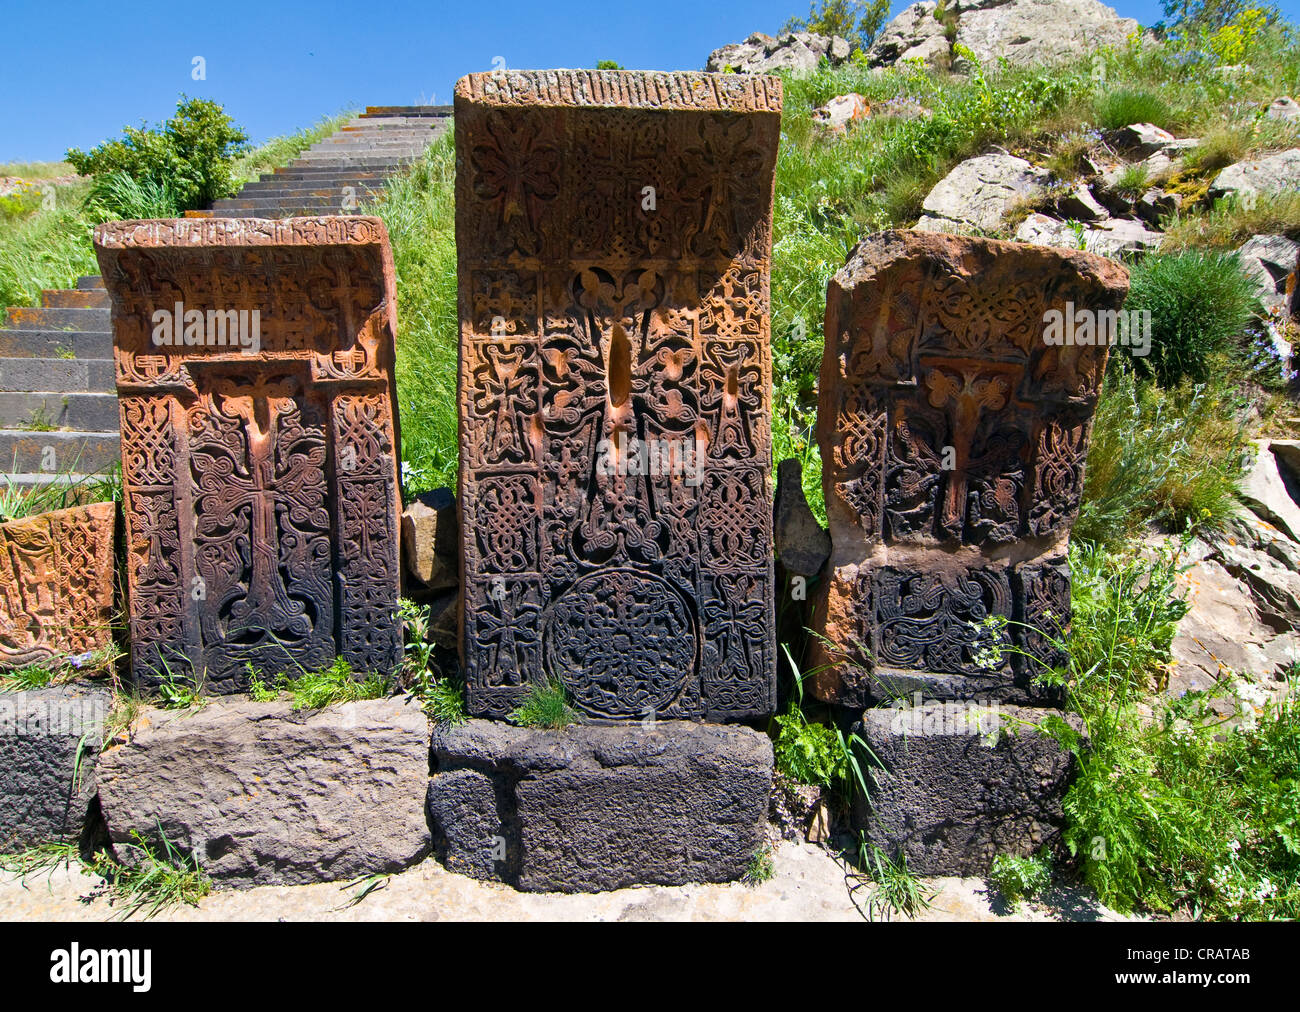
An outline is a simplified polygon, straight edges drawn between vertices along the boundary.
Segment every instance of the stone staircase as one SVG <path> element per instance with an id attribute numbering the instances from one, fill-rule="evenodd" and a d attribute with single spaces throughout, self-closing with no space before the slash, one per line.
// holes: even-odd
<path id="1" fill-rule="evenodd" d="M 10 485 L 26 488 L 58 481 L 74 482 L 108 470 L 119 460 L 119 421 L 114 379 L 109 299 L 101 278 L 79 277 L 76 289 L 43 291 L 40 307 L 9 308 L 0 339 L 0 492 Z M 210 211 L 189 212 L 190 216 L 275 218 L 355 213 L 381 191 L 389 177 L 420 156 L 426 147 L 451 125 L 450 106 L 374 106 L 304 152 L 293 163 L 246 184 L 235 197 L 216 201 Z"/>

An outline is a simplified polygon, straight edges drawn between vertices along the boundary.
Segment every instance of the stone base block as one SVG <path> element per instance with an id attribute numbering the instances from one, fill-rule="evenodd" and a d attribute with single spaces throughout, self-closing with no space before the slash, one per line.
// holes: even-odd
<path id="1" fill-rule="evenodd" d="M 427 719 L 417 706 L 397 698 L 343 704 L 316 711 L 292 711 L 288 702 L 213 701 L 196 712 L 151 710 L 135 724 L 128 743 L 108 749 L 100 759 L 99 788 L 104 817 L 113 845 L 131 844 L 134 830 L 156 846 L 161 832 L 184 853 L 193 854 L 217 885 L 305 884 L 400 870 L 424 858 L 432 848 L 423 804 L 429 769 Z"/>
<path id="2" fill-rule="evenodd" d="M 478 719 L 457 727 L 436 729 L 433 739 L 434 773 L 427 790 L 436 853 L 448 868 L 479 878 L 503 881 L 525 891 L 593 892 L 635 885 L 729 881 L 743 875 L 761 842 L 773 772 L 771 741 L 750 728 L 667 721 L 652 725 L 576 726 L 557 731 L 528 730 Z"/>
<path id="3" fill-rule="evenodd" d="M 49 841 L 77 839 L 86 824 L 88 806 L 95 793 L 96 757 L 101 743 L 104 723 L 111 706 L 111 693 L 106 689 L 78 686 L 65 686 L 0 695 L 0 853 L 12 853 Z"/>
<path id="4" fill-rule="evenodd" d="M 905 855 L 911 872 L 924 875 L 985 875 L 999 852 L 1026 856 L 1057 838 L 1063 825 L 1062 800 L 1074 770 L 1073 757 L 1052 738 L 1034 729 L 1049 714 L 1081 727 L 1076 717 L 1049 710 L 1006 705 L 974 706 L 970 704 L 930 702 L 919 706 L 867 710 L 856 729 L 879 761 L 867 767 L 869 800 L 858 797 L 853 810 L 854 828 L 865 831 L 869 841 L 891 856 Z"/>

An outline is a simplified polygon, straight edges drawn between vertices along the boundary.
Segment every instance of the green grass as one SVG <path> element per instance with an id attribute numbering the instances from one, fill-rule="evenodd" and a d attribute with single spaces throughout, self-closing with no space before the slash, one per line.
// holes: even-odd
<path id="1" fill-rule="evenodd" d="M 1052 874 L 1051 854 L 1045 849 L 1029 857 L 1023 857 L 1007 854 L 1000 854 L 995 857 L 989 873 L 989 881 L 1013 908 L 1023 900 L 1034 898 L 1050 885 Z"/>
<path id="2" fill-rule="evenodd" d="M 15 177 L 26 179 L 40 180 L 75 175 L 76 171 L 72 165 L 64 160 L 56 162 L 13 162 L 0 164 L 0 177 Z"/>
<path id="3" fill-rule="evenodd" d="M 211 890 L 211 882 L 193 855 L 184 855 L 171 842 L 159 825 L 158 830 L 160 844 L 155 846 L 138 833 L 132 832 L 133 844 L 118 845 L 130 855 L 130 861 L 120 862 L 107 853 L 98 854 L 85 871 L 105 878 L 113 902 L 121 905 L 120 918 L 125 919 L 140 913 L 147 919 L 173 906 L 182 905 L 196 906 Z"/>
<path id="4" fill-rule="evenodd" d="M 110 643 L 104 647 L 72 657 L 62 658 L 43 663 L 31 664 L 0 674 L 0 692 L 23 692 L 63 684 L 79 679 L 110 676 L 115 672 L 117 662 L 124 654 L 115 643 Z"/>
<path id="5" fill-rule="evenodd" d="M 1117 129 L 1131 124 L 1148 123 L 1167 129 L 1176 122 L 1173 112 L 1163 97 L 1157 91 L 1139 88 L 1122 88 L 1100 94 L 1095 101 L 1094 112 L 1096 123 L 1104 129 Z"/>
<path id="6" fill-rule="evenodd" d="M 1080 514 L 1073 533 L 1076 540 L 1115 547 L 1137 536 L 1152 522 L 1177 533 L 1190 523 L 1206 531 L 1221 530 L 1239 508 L 1236 496 L 1248 459 L 1248 446 L 1240 417 L 1245 404 L 1225 380 L 1199 385 L 1186 382 L 1171 391 L 1137 380 L 1131 372 L 1113 368 L 1106 378 L 1093 423 Z"/>
<path id="7" fill-rule="evenodd" d="M 771 880 L 775 874 L 775 866 L 771 848 L 766 845 L 755 852 L 751 858 L 744 875 L 745 884 L 755 886 Z"/>
<path id="8" fill-rule="evenodd" d="M 865 915 L 868 920 L 889 920 L 899 914 L 913 920 L 930 907 L 936 892 L 924 885 L 908 867 L 906 856 L 900 853 L 895 859 L 869 842 L 863 834 L 859 836 L 858 864 L 876 885 L 868 897 Z"/>
<path id="9" fill-rule="evenodd" d="M 319 709 L 336 704 L 384 697 L 390 694 L 391 686 L 388 680 L 376 673 L 369 674 L 363 679 L 358 679 L 349 662 L 342 658 L 337 658 L 330 667 L 316 672 L 305 672 L 293 678 L 282 677 L 276 687 L 293 695 L 292 710 Z"/>
<path id="10" fill-rule="evenodd" d="M 1282 234 L 1300 242 L 1300 193 L 1262 194 L 1252 203 L 1230 198 L 1219 199 L 1211 209 L 1197 210 L 1168 222 L 1162 250 L 1173 252 L 1196 248 L 1208 250 L 1235 249 L 1255 235 Z"/>
<path id="11" fill-rule="evenodd" d="M 509 719 L 520 726 L 555 730 L 579 722 L 580 716 L 569 704 L 567 691 L 559 681 L 553 679 L 543 684 L 534 683 L 529 686 L 528 694 L 520 705 L 509 715 Z"/>
<path id="12" fill-rule="evenodd" d="M 432 683 L 424 695 L 424 710 L 429 717 L 438 723 L 452 726 L 464 723 L 468 720 L 465 697 L 464 682 L 452 677 L 444 677 Z"/>

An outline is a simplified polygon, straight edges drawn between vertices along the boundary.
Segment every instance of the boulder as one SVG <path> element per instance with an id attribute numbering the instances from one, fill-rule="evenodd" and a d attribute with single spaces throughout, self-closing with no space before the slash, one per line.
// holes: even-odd
<path id="1" fill-rule="evenodd" d="M 888 66 L 908 60 L 920 60 L 932 67 L 948 62 L 951 47 L 945 35 L 945 27 L 934 17 L 938 5 L 932 0 L 925 0 L 907 7 L 885 25 L 881 33 L 867 52 L 868 61 L 872 67 Z"/>
<path id="2" fill-rule="evenodd" d="M 1112 131 L 1108 136 L 1109 142 L 1120 152 L 1132 157 L 1144 158 L 1164 150 L 1176 141 L 1174 135 L 1150 123 L 1136 123 Z"/>
<path id="3" fill-rule="evenodd" d="M 856 797 L 852 814 L 853 828 L 865 832 L 867 840 L 890 856 L 906 855 L 909 871 L 921 875 L 986 875 L 995 856 L 1004 853 L 1027 856 L 1057 839 L 1065 822 L 1061 803 L 1075 768 L 1074 757 L 1036 727 L 1048 715 L 1081 730 L 1081 722 L 1076 715 L 1006 705 L 917 702 L 867 710 L 854 730 L 863 738 L 875 759 L 866 767 L 868 798 Z"/>
<path id="4" fill-rule="evenodd" d="M 403 511 L 401 527 L 404 557 L 408 575 L 430 590 L 447 589 L 459 585 L 459 569 L 458 520 L 454 494 L 448 489 L 437 489 L 419 496 Z"/>
<path id="5" fill-rule="evenodd" d="M 1015 232 L 1015 240 L 1039 245 L 1071 249 L 1079 249 L 1113 258 L 1129 252 L 1140 252 L 1157 247 L 1164 236 L 1160 233 L 1149 230 L 1140 222 L 1128 219 L 1111 218 L 1095 223 L 1078 231 L 1067 223 L 1036 213 L 1028 216 Z"/>
<path id="6" fill-rule="evenodd" d="M 1005 213 L 1019 202 L 1035 199 L 1045 193 L 1051 178 L 1049 171 L 1034 166 L 1026 160 L 1004 153 L 994 153 L 969 159 L 960 163 L 931 190 L 922 204 L 925 214 L 916 225 L 917 230 L 936 232 L 995 231 L 1001 227 Z"/>
<path id="7" fill-rule="evenodd" d="M 812 121 L 820 128 L 832 134 L 844 134 L 851 123 L 867 118 L 870 114 L 870 106 L 863 95 L 856 93 L 850 93 L 845 95 L 837 96 L 812 112 Z"/>
<path id="8" fill-rule="evenodd" d="M 1293 148 L 1288 150 L 1236 163 L 1222 170 L 1215 178 L 1209 190 L 1209 194 L 1213 199 L 1231 195 L 1243 198 L 1252 198 L 1260 194 L 1293 192 L 1300 189 L 1300 148 Z"/>
<path id="9" fill-rule="evenodd" d="M 315 711 L 294 711 L 288 702 L 213 701 L 195 711 L 148 710 L 135 724 L 127 741 L 102 753 L 99 770 L 100 799 L 111 842 L 129 859 L 133 831 L 158 848 L 162 832 L 173 846 L 194 857 L 217 884 L 241 887 L 346 880 L 369 874 L 398 871 L 424 858 L 431 849 L 424 807 L 429 764 L 427 719 L 417 704 L 392 697 L 342 704 Z"/>
<path id="10" fill-rule="evenodd" d="M 1182 199 L 1179 195 L 1167 192 L 1158 188 L 1151 188 L 1144 193 L 1135 206 L 1136 214 L 1147 224 L 1158 229 L 1162 219 L 1177 212 L 1182 204 Z"/>
<path id="11" fill-rule="evenodd" d="M 820 524 L 809 508 L 801 482 L 801 464 L 796 458 L 779 462 L 774 507 L 774 534 L 776 553 L 787 573 L 808 577 L 816 576 L 831 553 L 831 536 Z"/>
<path id="12" fill-rule="evenodd" d="M 1284 317 L 1288 311 L 1288 283 L 1295 273 L 1300 262 L 1300 244 L 1282 235 L 1255 235 L 1237 250 L 1243 272 L 1254 282 L 1261 302 L 1268 311 Z"/>
<path id="13" fill-rule="evenodd" d="M 88 808 L 96 788 L 96 762 L 113 696 L 108 689 L 75 684 L 14 693 L 0 693 L 0 853 L 11 853 L 52 841 L 78 839 L 87 823 Z"/>
<path id="14" fill-rule="evenodd" d="M 1057 212 L 1066 218 L 1084 222 L 1100 221 L 1109 217 L 1109 213 L 1096 199 L 1088 186 L 1081 184 L 1076 186 L 1063 196 L 1058 198 L 1055 203 Z"/>
<path id="15" fill-rule="evenodd" d="M 1294 99 L 1286 96 L 1282 96 L 1274 100 L 1270 105 L 1265 114 L 1267 118 L 1287 122 L 1300 122 L 1300 104 Z"/>
<path id="16" fill-rule="evenodd" d="M 1295 497 L 1300 493 L 1293 480 L 1288 482 L 1282 463 L 1272 449 L 1269 440 L 1255 440 L 1256 456 L 1242 483 L 1241 499 L 1257 516 L 1278 528 L 1293 541 L 1300 543 L 1300 505 Z"/>
<path id="17" fill-rule="evenodd" d="M 763 841 L 773 774 L 773 749 L 768 737 L 745 727 L 663 721 L 601 726 L 577 725 L 553 731 L 527 729 L 484 720 L 472 720 L 456 727 L 437 727 L 433 739 L 434 775 L 428 781 L 428 810 L 438 857 L 448 868 L 479 878 L 503 881 L 525 891 L 594 892 L 636 885 L 726 881 L 741 878 Z"/>
<path id="18" fill-rule="evenodd" d="M 1049 64 L 1090 54 L 1105 46 L 1122 48 L 1127 38 L 1140 29 L 1137 21 L 1119 17 L 1113 9 L 1093 0 L 957 0 L 950 7 L 957 17 L 957 43 L 970 49 L 982 64 L 991 64 L 1004 57 L 1013 64 L 1021 66 Z M 964 61 L 958 61 L 956 67 L 960 70 Z"/>
<path id="19" fill-rule="evenodd" d="M 828 36 L 807 32 L 792 32 L 775 37 L 761 33 L 753 33 L 745 42 L 724 46 L 712 52 L 706 65 L 705 71 L 769 74 L 785 71 L 804 73 L 815 71 L 824 57 L 831 66 L 837 66 L 848 60 L 851 50 L 850 42 L 838 36 Z"/>

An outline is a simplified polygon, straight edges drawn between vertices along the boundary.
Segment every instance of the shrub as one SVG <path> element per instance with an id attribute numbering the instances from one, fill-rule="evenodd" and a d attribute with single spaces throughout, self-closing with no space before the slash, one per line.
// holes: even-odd
<path id="1" fill-rule="evenodd" d="M 1116 369 L 1107 374 L 1094 420 L 1087 461 L 1080 515 L 1073 532 L 1077 539 L 1103 545 L 1120 545 L 1152 522 L 1178 532 L 1191 522 L 1206 530 L 1220 530 L 1237 511 L 1236 491 L 1244 474 L 1248 451 L 1238 418 L 1239 398 L 1224 379 L 1203 386 L 1185 382 L 1168 392 L 1149 382 L 1139 382 L 1128 370 Z"/>
<path id="2" fill-rule="evenodd" d="M 1104 129 L 1118 129 L 1134 123 L 1150 123 L 1160 127 L 1165 127 L 1174 120 L 1169 104 L 1158 93 L 1145 89 L 1127 87 L 1105 92 L 1095 101 L 1094 112 L 1097 123 Z"/>
<path id="3" fill-rule="evenodd" d="M 1022 900 L 1036 897 L 1050 885 L 1052 866 L 1050 856 L 1045 849 L 1027 858 L 1002 853 L 995 857 L 988 878 L 1010 905 L 1015 906 Z"/>
<path id="4" fill-rule="evenodd" d="M 1186 377 L 1200 383 L 1209 378 L 1212 357 L 1232 351 L 1260 309 L 1252 282 L 1243 275 L 1237 256 L 1220 252 L 1186 251 L 1178 253 L 1149 255 L 1130 271 L 1130 288 L 1126 310 L 1151 312 L 1151 344 L 1149 356 L 1130 358 L 1137 371 L 1154 376 L 1162 385 L 1171 386 Z"/>
<path id="5" fill-rule="evenodd" d="M 821 0 L 820 9 L 814 0 L 807 18 L 791 18 L 782 26 L 782 32 L 805 31 L 826 35 L 837 35 L 846 39 L 858 50 L 867 50 L 877 37 L 888 18 L 890 9 L 890 0 Z"/>
<path id="6" fill-rule="evenodd" d="M 98 177 L 122 171 L 141 184 L 148 182 L 171 190 L 181 211 L 207 207 L 215 200 L 230 195 L 234 189 L 232 170 L 235 158 L 246 149 L 247 136 L 215 101 L 182 97 L 175 115 L 158 130 L 125 127 L 122 138 L 106 141 L 88 152 L 72 149 L 67 152 L 67 159 L 80 174 Z"/>

